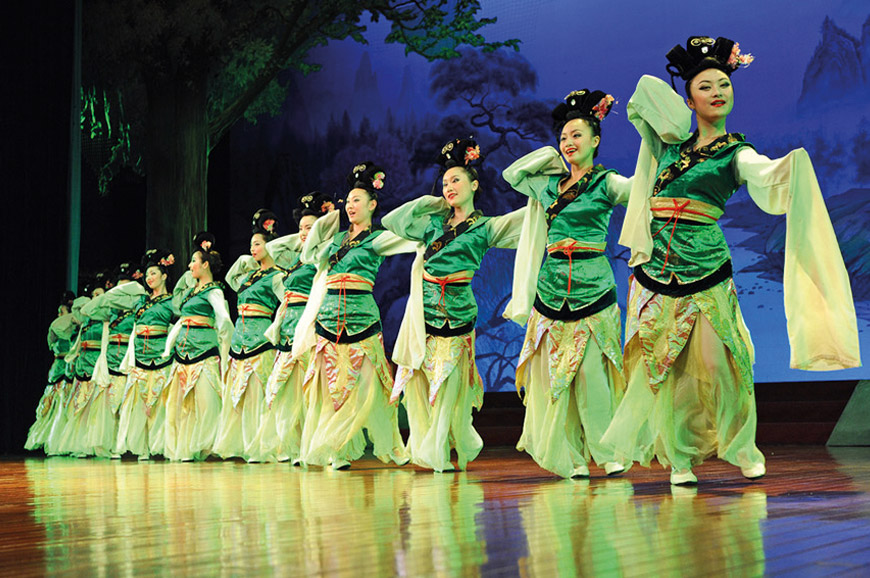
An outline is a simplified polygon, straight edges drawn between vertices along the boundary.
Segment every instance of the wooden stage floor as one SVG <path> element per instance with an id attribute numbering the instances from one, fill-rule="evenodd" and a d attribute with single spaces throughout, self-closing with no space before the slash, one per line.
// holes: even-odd
<path id="1" fill-rule="evenodd" d="M 371 458 L 359 461 L 348 471 L 305 470 L 284 464 L 246 464 L 239 462 L 184 463 L 28 458 L 0 460 L 0 574 L 20 576 L 70 574 L 89 576 L 162 575 L 491 576 L 870 576 L 870 448 L 771 446 L 762 448 L 768 459 L 768 476 L 753 483 L 742 478 L 736 468 L 714 459 L 696 470 L 701 483 L 695 488 L 671 488 L 665 470 L 636 468 L 621 477 L 607 478 L 595 467 L 590 480 L 560 480 L 540 469 L 526 456 L 507 448 L 487 449 L 466 473 L 435 474 L 411 467 L 386 467 Z"/>

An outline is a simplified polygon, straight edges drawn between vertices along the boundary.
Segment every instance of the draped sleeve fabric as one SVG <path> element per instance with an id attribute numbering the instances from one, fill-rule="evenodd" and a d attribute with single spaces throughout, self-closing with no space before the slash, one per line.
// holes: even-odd
<path id="1" fill-rule="evenodd" d="M 831 221 L 809 156 L 803 148 L 795 149 L 782 158 L 772 160 L 748 147 L 740 150 L 732 163 L 738 181 L 744 182 L 753 201 L 765 212 L 775 215 L 786 214 L 785 262 L 783 274 L 784 302 L 791 353 L 790 367 L 807 370 L 833 370 L 861 366 L 856 314 L 848 275 Z"/>
<path id="2" fill-rule="evenodd" d="M 237 292 L 250 273 L 254 272 L 259 266 L 255 259 L 250 255 L 241 255 L 230 268 L 225 276 L 226 283 L 233 291 Z"/>
<path id="3" fill-rule="evenodd" d="M 692 113 L 683 100 L 666 82 L 644 74 L 639 81 L 636 89 L 627 106 L 628 119 L 635 127 L 642 138 L 627 206 L 627 210 L 619 240 L 620 244 L 631 249 L 629 265 L 633 267 L 648 262 L 652 252 L 653 242 L 650 229 L 651 213 L 649 201 L 657 174 L 657 166 L 655 159 L 659 157 L 664 146 L 683 142 L 691 136 Z"/>
<path id="4" fill-rule="evenodd" d="M 545 208 L 540 199 L 550 185 L 551 178 L 567 174 L 567 170 L 556 148 L 547 146 L 532 152 L 517 160 L 503 171 L 503 178 L 517 191 L 529 197 L 520 229 L 514 268 L 511 297 L 502 316 L 524 326 L 533 306 L 537 282 L 547 243 L 547 232 Z"/>

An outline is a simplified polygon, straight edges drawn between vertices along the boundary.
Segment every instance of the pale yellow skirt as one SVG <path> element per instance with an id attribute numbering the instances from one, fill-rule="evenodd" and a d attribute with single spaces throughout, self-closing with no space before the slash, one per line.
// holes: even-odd
<path id="1" fill-rule="evenodd" d="M 231 358 L 223 394 L 224 402 L 220 418 L 220 425 L 214 447 L 214 453 L 224 458 L 239 457 L 250 460 L 260 454 L 259 443 L 255 442 L 266 407 L 265 400 L 265 387 L 274 364 L 276 351 L 272 349 L 251 357 L 241 360 Z"/>
<path id="2" fill-rule="evenodd" d="M 319 337 L 303 383 L 307 406 L 300 459 L 305 464 L 326 466 L 334 461 L 352 461 L 362 456 L 366 446 L 365 430 L 374 447 L 374 455 L 386 464 L 390 459 L 402 465 L 408 461 L 398 426 L 397 404 L 389 402 L 393 381 L 385 354 L 381 333 L 358 342 L 337 344 Z"/>
<path id="3" fill-rule="evenodd" d="M 128 451 L 142 458 L 146 458 L 153 454 L 163 454 L 165 445 L 165 430 L 166 396 L 173 366 L 170 365 L 156 370 L 148 370 L 137 367 L 132 368 L 127 377 L 126 387 L 119 413 L 119 424 L 116 445 L 117 453 L 122 454 Z"/>
<path id="4" fill-rule="evenodd" d="M 685 297 L 669 297 L 653 293 L 632 281 L 629 302 L 628 338 L 625 353 L 628 388 L 625 397 L 603 439 L 608 446 L 647 467 L 655 456 L 663 466 L 671 466 L 680 470 L 694 467 L 714 455 L 744 469 L 764 463 L 764 457 L 755 444 L 757 417 L 751 367 L 752 346 L 741 315 L 733 282 L 728 280 L 710 289 Z"/>
<path id="5" fill-rule="evenodd" d="M 472 408 L 481 409 L 483 397 L 483 385 L 475 364 L 474 331 L 465 335 L 452 337 L 426 336 L 426 356 L 421 371 L 400 367 L 397 374 L 397 382 L 403 382 L 404 402 L 407 411 L 410 433 L 407 446 L 411 461 L 417 465 L 440 472 L 454 468 L 450 460 L 452 448 L 456 451 L 459 470 L 466 470 L 467 463 L 475 459 L 483 447 L 483 441 L 472 425 Z"/>
<path id="6" fill-rule="evenodd" d="M 292 351 L 278 353 L 271 373 L 266 384 L 265 401 L 266 409 L 249 454 L 249 461 L 268 462 L 298 460 L 300 455 L 302 434 L 306 409 L 302 387 L 305 375 L 310 359 L 310 353 L 306 352 L 297 358 L 293 358 Z"/>
<path id="7" fill-rule="evenodd" d="M 576 468 L 585 466 L 591 457 L 600 467 L 609 462 L 623 462 L 623 456 L 601 444 L 600 440 L 608 426 L 625 390 L 619 339 L 620 315 L 616 304 L 598 313 L 576 321 L 549 320 L 534 309 L 528 321 L 526 336 L 517 370 L 517 386 L 525 389 L 524 403 L 526 408 L 523 430 L 517 449 L 529 453 L 541 467 L 565 478 L 570 477 Z"/>
<path id="8" fill-rule="evenodd" d="M 165 437 L 165 457 L 175 461 L 205 460 L 211 453 L 218 430 L 221 411 L 221 389 L 222 385 L 219 356 L 214 356 L 193 364 L 187 365 L 175 362 L 172 367 L 172 374 L 166 400 Z"/>

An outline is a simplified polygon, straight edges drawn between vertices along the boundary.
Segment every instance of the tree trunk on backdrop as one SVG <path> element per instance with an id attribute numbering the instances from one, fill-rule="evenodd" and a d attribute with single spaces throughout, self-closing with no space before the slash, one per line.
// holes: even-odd
<path id="1" fill-rule="evenodd" d="M 192 239 L 196 232 L 207 229 L 207 184 L 209 136 L 206 75 L 196 78 L 171 77 L 153 81 L 146 80 L 148 103 L 146 132 L 147 144 L 147 160 L 146 242 L 148 247 L 164 248 L 173 252 L 177 260 L 183 267 L 190 255 Z"/>

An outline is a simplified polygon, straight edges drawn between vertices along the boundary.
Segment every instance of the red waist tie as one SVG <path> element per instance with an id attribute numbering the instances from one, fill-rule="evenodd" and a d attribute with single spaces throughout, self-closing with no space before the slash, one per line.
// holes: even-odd
<path id="1" fill-rule="evenodd" d="M 662 227 L 651 236 L 656 236 L 669 224 L 673 221 L 672 229 L 667 247 L 666 254 L 661 273 L 663 274 L 669 258 L 670 250 L 672 241 L 678 221 L 683 213 L 698 215 L 715 220 L 714 218 L 699 211 L 692 210 L 687 208 L 691 201 L 688 199 L 681 203 L 675 198 L 673 199 L 674 207 L 651 208 L 651 211 L 672 211 L 671 215 Z"/>
<path id="2" fill-rule="evenodd" d="M 569 264 L 569 269 L 567 291 L 570 295 L 571 290 L 572 280 L 573 251 L 587 251 L 604 252 L 597 248 L 578 245 L 576 241 L 572 241 L 570 244 L 563 247 L 558 247 L 548 251 L 549 253 L 560 252 L 564 254 L 568 257 Z"/>

